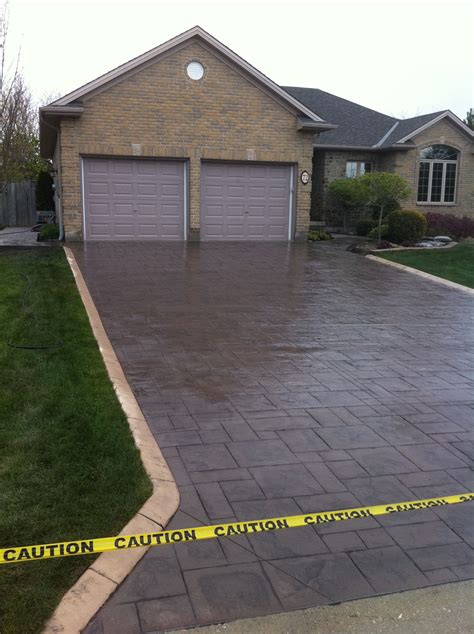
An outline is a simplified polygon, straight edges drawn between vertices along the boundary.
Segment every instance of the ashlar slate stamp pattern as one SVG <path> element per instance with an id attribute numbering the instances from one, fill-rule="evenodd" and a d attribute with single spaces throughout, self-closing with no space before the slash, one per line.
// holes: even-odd
<path id="1" fill-rule="evenodd" d="M 338 240 L 331 244 L 88 244 L 73 247 L 111 341 L 181 490 L 181 505 L 170 525 L 174 527 L 328 510 L 473 490 L 472 449 L 474 422 L 474 302 L 470 296 L 391 269 L 345 251 L 345 243 Z M 473 576 L 474 504 L 285 531 L 151 549 L 86 629 L 88 634 L 156 632 L 411 589 Z"/>

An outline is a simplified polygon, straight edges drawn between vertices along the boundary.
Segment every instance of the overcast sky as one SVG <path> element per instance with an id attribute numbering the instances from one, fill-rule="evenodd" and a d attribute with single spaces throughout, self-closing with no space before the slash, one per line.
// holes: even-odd
<path id="1" fill-rule="evenodd" d="M 198 24 L 280 85 L 316 87 L 394 116 L 403 117 L 447 109 L 464 118 L 468 107 L 474 107 L 473 36 L 473 4 L 470 0 L 221 0 L 10 0 L 10 38 L 8 47 L 11 55 L 21 44 L 21 63 L 28 83 L 37 99 L 42 100 L 47 95 L 62 95 L 135 56 Z"/>

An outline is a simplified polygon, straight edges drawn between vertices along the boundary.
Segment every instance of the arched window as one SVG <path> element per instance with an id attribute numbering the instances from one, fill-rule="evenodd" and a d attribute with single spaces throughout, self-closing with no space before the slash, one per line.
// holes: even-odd
<path id="1" fill-rule="evenodd" d="M 420 161 L 417 202 L 436 203 L 454 203 L 455 199 L 456 178 L 457 172 L 458 152 L 455 148 L 445 145 L 438 144 L 423 149 L 420 154 Z"/>

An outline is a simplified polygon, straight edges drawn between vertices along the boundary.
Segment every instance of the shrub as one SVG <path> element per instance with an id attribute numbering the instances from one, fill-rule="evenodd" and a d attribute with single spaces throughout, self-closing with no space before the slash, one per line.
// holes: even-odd
<path id="1" fill-rule="evenodd" d="M 393 245 L 388 241 L 386 240 L 382 240 L 377 244 L 376 248 L 379 249 L 387 249 L 392 248 Z"/>
<path id="2" fill-rule="evenodd" d="M 372 229 L 377 226 L 377 222 L 373 219 L 369 218 L 361 218 L 356 224 L 356 235 L 361 236 L 367 236 Z"/>
<path id="3" fill-rule="evenodd" d="M 339 217 L 345 232 L 348 230 L 349 225 L 353 226 L 354 219 L 366 214 L 366 206 L 368 202 L 368 188 L 361 182 L 360 178 L 343 178 L 332 181 L 329 185 L 326 196 L 326 207 L 331 214 Z"/>
<path id="4" fill-rule="evenodd" d="M 427 233 L 432 236 L 439 235 L 448 235 L 453 238 L 457 239 L 461 238 L 474 237 L 474 220 L 467 217 L 458 217 L 451 214 L 438 213 L 434 212 L 427 212 L 425 215 L 427 222 Z"/>
<path id="5" fill-rule="evenodd" d="M 43 171 L 39 173 L 36 184 L 36 209 L 39 211 L 55 211 L 54 192 L 53 186 L 54 182 L 52 177 L 47 171 Z"/>
<path id="6" fill-rule="evenodd" d="M 390 238 L 397 243 L 408 241 L 416 241 L 421 239 L 426 232 L 427 224 L 425 216 L 420 212 L 412 210 L 401 210 L 392 212 L 388 217 L 388 229 Z"/>
<path id="7" fill-rule="evenodd" d="M 378 226 L 379 225 L 375 226 L 368 232 L 367 237 L 370 240 L 378 240 L 379 236 L 379 228 Z M 382 224 L 380 228 L 381 235 L 380 233 L 380 235 L 381 239 L 388 238 L 389 236 L 389 228 L 388 224 Z"/>
<path id="8" fill-rule="evenodd" d="M 321 231 L 312 231 L 308 233 L 308 241 L 323 241 L 330 240 L 332 239 L 332 235 L 324 230 L 319 230 Z"/>
<path id="9" fill-rule="evenodd" d="M 49 223 L 43 225 L 38 233 L 37 240 L 40 241 L 55 240 L 59 238 L 59 227 L 57 224 Z"/>

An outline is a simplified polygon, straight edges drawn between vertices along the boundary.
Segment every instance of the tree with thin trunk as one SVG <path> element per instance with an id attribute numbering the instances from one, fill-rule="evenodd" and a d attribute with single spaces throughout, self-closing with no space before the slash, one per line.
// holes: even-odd
<path id="1" fill-rule="evenodd" d="M 7 49 L 8 37 L 9 8 L 8 2 L 4 2 L 0 9 L 0 184 L 2 188 L 8 183 L 30 179 L 35 179 L 39 172 L 47 166 L 47 162 L 40 158 L 39 147 L 37 109 L 34 104 L 31 94 L 23 78 L 20 67 L 20 50 L 14 56 L 14 61 L 10 63 Z"/>
<path id="2" fill-rule="evenodd" d="M 383 219 L 386 214 L 400 207 L 400 202 L 408 198 L 411 194 L 411 190 L 406 180 L 401 176 L 397 174 L 386 172 L 371 172 L 360 177 L 361 184 L 367 189 L 367 200 L 369 205 L 378 216 L 378 243 L 380 246 L 381 240 L 381 231 Z"/>

